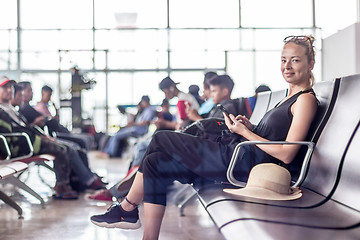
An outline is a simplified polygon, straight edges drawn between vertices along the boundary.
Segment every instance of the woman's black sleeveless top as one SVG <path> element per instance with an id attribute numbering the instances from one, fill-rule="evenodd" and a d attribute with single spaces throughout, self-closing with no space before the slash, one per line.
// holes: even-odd
<path id="1" fill-rule="evenodd" d="M 267 112 L 264 116 L 260 122 L 255 128 L 253 132 L 260 136 L 272 141 L 283 141 L 286 139 L 293 117 L 291 111 L 291 106 L 297 99 L 301 94 L 310 92 L 314 93 L 312 89 L 309 90 L 301 91 L 295 94 L 281 104 L 279 103 L 272 109 Z"/>

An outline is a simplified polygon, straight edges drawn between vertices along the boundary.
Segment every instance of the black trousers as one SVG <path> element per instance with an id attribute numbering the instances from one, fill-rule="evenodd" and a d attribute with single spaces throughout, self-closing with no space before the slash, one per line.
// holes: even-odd
<path id="1" fill-rule="evenodd" d="M 223 133 L 219 141 L 210 140 L 187 134 L 170 131 L 159 131 L 153 137 L 148 147 L 141 165 L 139 171 L 143 173 L 144 181 L 144 202 L 163 205 L 166 205 L 166 196 L 168 187 L 176 180 L 182 183 L 194 183 L 195 186 L 201 186 L 202 184 L 218 182 L 227 182 L 226 172 L 234 149 L 238 143 L 246 140 L 238 135 L 230 133 L 226 134 Z M 272 162 L 276 163 L 279 161 L 267 156 L 264 152 L 254 145 L 248 145 L 241 148 L 234 170 L 234 174 L 235 178 L 241 181 L 246 182 L 253 166 L 263 162 Z"/>
<path id="2" fill-rule="evenodd" d="M 184 183 L 188 183 L 203 184 L 208 182 L 221 181 L 226 181 L 227 161 L 223 157 L 219 143 L 199 138 L 191 135 L 169 131 L 159 131 L 153 137 L 148 147 L 141 165 L 139 171 L 143 173 L 144 181 L 144 202 L 166 205 L 166 195 L 168 186 L 172 184 L 174 180 Z"/>

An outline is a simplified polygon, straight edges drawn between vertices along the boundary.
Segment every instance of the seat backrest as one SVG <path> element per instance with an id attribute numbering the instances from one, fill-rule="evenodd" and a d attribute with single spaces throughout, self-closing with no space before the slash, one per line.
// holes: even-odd
<path id="1" fill-rule="evenodd" d="M 312 87 L 315 93 L 319 103 L 316 115 L 310 128 L 308 134 L 307 140 L 311 141 L 316 143 L 320 135 L 332 112 L 339 90 L 340 78 L 329 81 L 324 81 L 317 83 Z"/>
<path id="2" fill-rule="evenodd" d="M 360 99 L 359 88 L 360 90 L 360 75 L 352 75 L 354 76 L 345 77 L 340 80 L 339 91 L 332 111 L 327 122 L 318 138 L 317 144 L 314 150 L 311 160 L 308 173 L 303 185 L 302 186 L 308 188 L 325 196 L 328 196 L 334 188 L 338 174 L 338 171 L 341 164 L 342 155 L 346 152 L 347 147 L 352 135 L 358 124 L 360 117 L 359 105 Z"/>
<path id="3" fill-rule="evenodd" d="M 271 93 L 269 104 L 267 110 L 268 111 L 275 107 L 276 104 L 278 103 L 287 96 L 287 89 L 281 89 L 283 90 L 273 91 Z"/>
<path id="4" fill-rule="evenodd" d="M 342 159 L 343 163 L 340 168 L 338 178 L 338 182 L 335 193 L 331 198 L 342 203 L 354 209 L 360 210 L 360 200 L 359 202 L 360 190 L 359 186 L 360 184 L 360 171 L 359 173 L 360 165 L 360 160 L 359 162 L 360 154 L 360 120 L 359 123 L 347 150 Z"/>
<path id="5" fill-rule="evenodd" d="M 265 114 L 268 108 L 269 100 L 270 100 L 271 92 L 269 91 L 264 92 L 258 93 L 256 102 L 255 107 L 251 116 L 250 121 L 253 124 L 257 125 L 263 117 Z"/>
<path id="6" fill-rule="evenodd" d="M 249 98 L 241 97 L 240 98 L 232 99 L 233 103 L 236 109 L 236 112 L 234 114 L 235 116 L 240 115 L 244 115 L 248 118 L 249 118 L 251 114 L 251 110 L 248 99 Z"/>
<path id="7" fill-rule="evenodd" d="M 316 143 L 318 138 L 326 123 L 333 109 L 334 104 L 336 100 L 339 88 L 340 79 L 336 79 L 331 81 L 325 81 L 317 83 L 312 87 L 314 91 L 318 100 L 318 108 L 314 119 L 310 128 L 307 136 L 306 141 L 310 141 Z M 293 173 L 292 177 L 293 181 L 297 181 L 299 176 L 301 167 L 307 150 L 307 146 L 303 146 L 289 167 L 291 172 Z M 306 171 L 303 173 L 306 173 L 307 169 L 303 169 Z"/>

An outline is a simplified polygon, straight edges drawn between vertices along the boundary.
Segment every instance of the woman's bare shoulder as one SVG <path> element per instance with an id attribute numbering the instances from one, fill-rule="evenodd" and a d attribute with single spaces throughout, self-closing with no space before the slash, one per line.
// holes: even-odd
<path id="1" fill-rule="evenodd" d="M 314 93 L 309 92 L 307 93 L 302 94 L 298 97 L 297 101 L 302 103 L 305 104 L 316 104 L 317 106 L 317 102 L 318 102 L 316 97 Z"/>
<path id="2" fill-rule="evenodd" d="M 301 94 L 296 101 L 292 109 L 292 113 L 295 114 L 297 112 L 302 115 L 302 114 L 306 113 L 308 114 L 313 111 L 314 115 L 316 111 L 318 106 L 318 102 L 314 94 L 310 93 L 303 93 L 305 94 Z"/>

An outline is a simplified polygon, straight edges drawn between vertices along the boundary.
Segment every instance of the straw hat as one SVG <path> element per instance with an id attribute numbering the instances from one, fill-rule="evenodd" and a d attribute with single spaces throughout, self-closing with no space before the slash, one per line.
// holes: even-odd
<path id="1" fill-rule="evenodd" d="M 302 195 L 301 190 L 298 188 L 290 187 L 291 176 L 288 170 L 281 166 L 271 163 L 262 163 L 264 164 L 259 164 L 252 168 L 249 177 L 246 187 L 239 189 L 224 189 L 223 191 L 227 193 L 243 196 L 261 199 L 272 200 L 292 200 L 300 198 Z"/>

